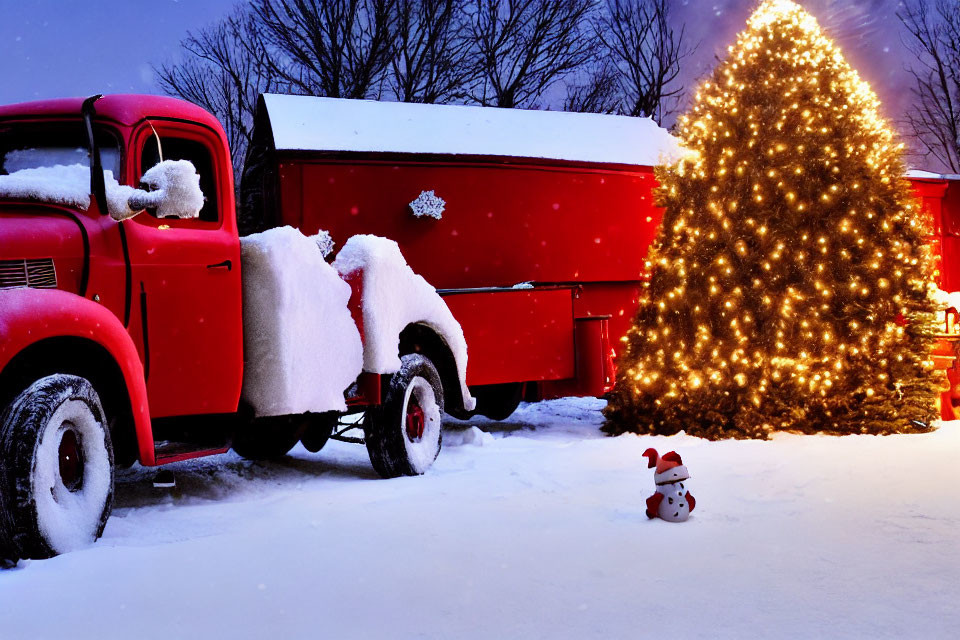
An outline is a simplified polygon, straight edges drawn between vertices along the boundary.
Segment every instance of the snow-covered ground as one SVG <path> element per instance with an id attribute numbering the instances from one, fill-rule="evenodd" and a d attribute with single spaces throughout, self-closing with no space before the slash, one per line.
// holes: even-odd
<path id="1" fill-rule="evenodd" d="M 139 468 L 119 474 L 115 511 L 100 542 L 84 550 L 0 572 L 0 638 L 601 638 L 776 637 L 953 638 L 960 625 L 960 423 L 948 423 L 932 434 L 888 437 L 812 437 L 780 435 L 770 442 L 741 441 L 709 442 L 689 437 L 602 437 L 598 431 L 602 401 L 570 399 L 524 406 L 505 423 L 482 423 L 487 433 L 448 424 L 443 453 L 427 476 L 386 481 L 375 477 L 362 446 L 333 443 L 314 456 L 299 448 L 283 463 L 251 463 L 230 455 L 175 465 L 177 489 L 153 489 L 150 472 Z M 647 520 L 643 505 L 654 484 L 641 453 L 648 447 L 679 451 L 690 470 L 697 509 L 686 524 Z"/>

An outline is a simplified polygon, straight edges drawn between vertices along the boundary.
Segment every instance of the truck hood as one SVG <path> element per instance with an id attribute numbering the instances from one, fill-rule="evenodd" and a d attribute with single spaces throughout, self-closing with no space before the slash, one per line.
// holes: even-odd
<path id="1" fill-rule="evenodd" d="M 84 263 L 87 258 L 82 223 L 75 214 L 66 209 L 41 205 L 0 205 L 0 289 L 16 286 L 24 286 L 26 275 L 33 267 L 45 273 L 49 271 L 51 263 L 55 271 L 57 288 L 77 291 Z M 28 286 L 51 286 L 49 276 L 35 281 L 25 281 Z"/>

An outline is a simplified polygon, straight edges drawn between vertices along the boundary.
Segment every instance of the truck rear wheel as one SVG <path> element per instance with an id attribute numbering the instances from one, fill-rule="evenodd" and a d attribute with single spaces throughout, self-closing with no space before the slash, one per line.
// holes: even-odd
<path id="1" fill-rule="evenodd" d="M 100 537 L 112 508 L 114 488 L 113 452 L 107 421 L 97 393 L 87 380 L 76 376 L 58 374 L 41 378 L 20 394 L 5 411 L 0 422 L 0 539 L 8 554 L 23 558 L 46 558 L 87 545 Z"/>
<path id="2" fill-rule="evenodd" d="M 429 359 L 419 354 L 403 355 L 401 369 L 392 377 L 383 404 L 368 410 L 364 422 L 365 442 L 372 465 L 383 478 L 423 474 L 434 462 L 441 448 L 441 418 L 443 410 L 443 390 L 438 372 Z"/>
<path id="3" fill-rule="evenodd" d="M 474 414 L 479 414 L 491 419 L 499 421 L 509 418 L 516 410 L 522 401 L 524 388 L 522 383 L 505 383 L 481 386 L 470 390 L 477 402 Z"/>
<path id="4" fill-rule="evenodd" d="M 323 413 L 314 413 L 306 414 L 306 418 L 305 427 L 301 435 L 300 441 L 309 452 L 316 453 L 320 451 L 328 441 L 334 430 L 338 426 L 339 413 L 335 412 L 325 412 Z"/>

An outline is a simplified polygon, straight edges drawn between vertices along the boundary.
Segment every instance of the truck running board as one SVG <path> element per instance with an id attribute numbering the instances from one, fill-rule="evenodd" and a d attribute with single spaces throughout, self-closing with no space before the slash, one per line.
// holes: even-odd
<path id="1" fill-rule="evenodd" d="M 229 451 L 229 447 L 208 448 L 198 449 L 195 443 L 178 442 L 168 441 L 156 442 L 155 451 L 155 462 L 157 466 L 171 463 L 205 456 L 222 454 Z"/>

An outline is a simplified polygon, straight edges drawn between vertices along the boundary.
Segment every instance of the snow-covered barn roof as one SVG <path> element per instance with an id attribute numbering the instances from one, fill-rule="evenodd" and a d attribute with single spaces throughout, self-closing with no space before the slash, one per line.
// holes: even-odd
<path id="1" fill-rule="evenodd" d="M 960 180 L 960 175 L 954 174 L 945 174 L 915 169 L 907 171 L 906 177 L 913 179 L 953 180 Z"/>
<path id="2" fill-rule="evenodd" d="M 300 96 L 265 94 L 263 98 L 271 124 L 276 150 L 293 150 L 412 153 L 534 158 L 650 166 L 679 159 L 682 149 L 676 139 L 651 119 L 609 115 L 484 107 L 402 103 Z"/>

